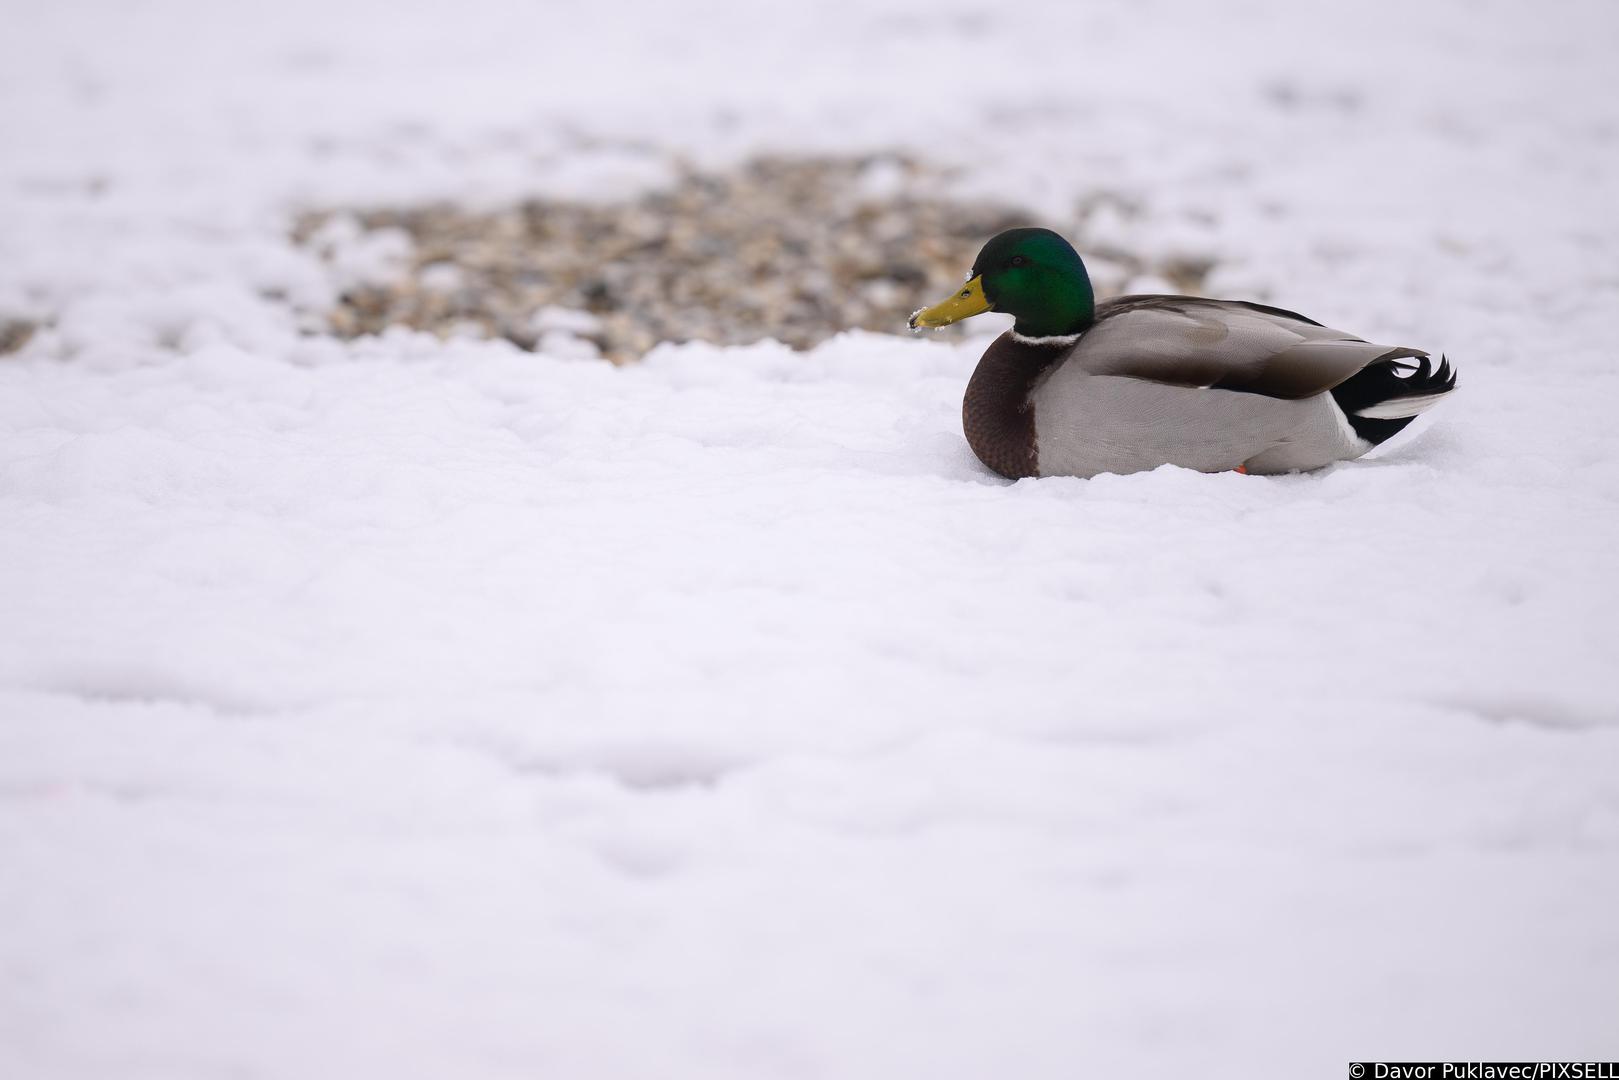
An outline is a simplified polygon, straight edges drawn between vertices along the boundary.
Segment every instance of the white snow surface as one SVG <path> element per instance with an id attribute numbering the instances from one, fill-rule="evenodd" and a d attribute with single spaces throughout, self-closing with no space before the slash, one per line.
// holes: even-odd
<path id="1" fill-rule="evenodd" d="M 53 321 L 0 367 L 0 1066 L 5 1078 L 908 1078 L 1341 1075 L 1346 1061 L 1619 1057 L 1619 568 L 1619 394 L 1613 327 L 1619 304 L 1619 95 L 1611 59 L 1619 9 L 1608 3 L 955 3 L 587 5 L 8 3 L 0 86 L 0 316 Z M 388 243 L 330 270 L 285 239 L 298 206 L 632 192 L 667 177 L 669 153 L 715 164 L 760 151 L 859 152 L 892 147 L 964 168 L 960 188 L 1054 212 L 1109 194 L 1092 225 L 1133 250 L 1214 255 L 1214 293 L 1261 296 L 1370 337 L 1447 352 L 1462 389 L 1375 457 L 1303 477 L 1155 473 L 1005 483 L 978 466 L 959 435 L 959 395 L 981 347 L 849 333 L 813 351 L 664 345 L 636 367 L 400 333 L 343 344 L 311 330 L 344 274 L 387 273 Z"/>

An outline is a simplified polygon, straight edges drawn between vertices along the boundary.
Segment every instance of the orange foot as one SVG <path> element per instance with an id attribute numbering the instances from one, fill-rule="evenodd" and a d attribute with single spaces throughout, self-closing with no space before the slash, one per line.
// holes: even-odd
<path id="1" fill-rule="evenodd" d="M 1248 469 L 1243 465 L 1238 465 L 1231 471 L 1244 475 L 1248 475 Z"/>

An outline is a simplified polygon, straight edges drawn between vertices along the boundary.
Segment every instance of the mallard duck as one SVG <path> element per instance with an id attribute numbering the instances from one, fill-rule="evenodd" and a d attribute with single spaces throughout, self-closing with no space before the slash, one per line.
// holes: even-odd
<path id="1" fill-rule="evenodd" d="M 1045 228 L 1018 228 L 995 235 L 981 250 L 964 286 L 948 299 L 911 315 L 910 327 L 940 327 L 990 310 L 1012 314 L 1014 327 L 991 343 L 969 381 L 962 409 L 967 440 L 983 464 L 1006 478 L 1136 472 L 1171 464 L 1207 472 L 1286 473 L 1358 458 L 1396 433 L 1454 389 L 1455 377 L 1443 356 L 1435 369 L 1424 350 L 1371 343 L 1287 310 L 1255 303 L 1172 295 L 1126 295 L 1097 304 L 1084 262 L 1065 238 Z"/>

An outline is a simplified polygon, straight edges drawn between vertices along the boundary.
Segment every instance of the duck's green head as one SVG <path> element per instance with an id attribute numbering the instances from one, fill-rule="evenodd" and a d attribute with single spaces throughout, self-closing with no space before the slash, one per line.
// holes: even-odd
<path id="1" fill-rule="evenodd" d="M 1005 231 L 991 239 L 980 252 L 965 285 L 954 296 L 910 316 L 910 327 L 941 327 L 986 311 L 1007 312 L 1015 317 L 1014 331 L 1028 337 L 1064 336 L 1081 332 L 1093 320 L 1095 304 L 1094 294 L 1085 266 L 1074 248 L 1059 234 L 1043 228 L 1022 228 Z"/>

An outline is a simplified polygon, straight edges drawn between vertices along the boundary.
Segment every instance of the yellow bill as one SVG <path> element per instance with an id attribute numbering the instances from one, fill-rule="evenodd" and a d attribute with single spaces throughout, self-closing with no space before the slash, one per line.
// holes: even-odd
<path id="1" fill-rule="evenodd" d="M 944 326 L 990 310 L 990 304 L 983 291 L 982 276 L 971 278 L 957 293 L 935 305 L 917 311 L 910 317 L 909 324 L 912 329 L 923 327 L 935 328 Z"/>

